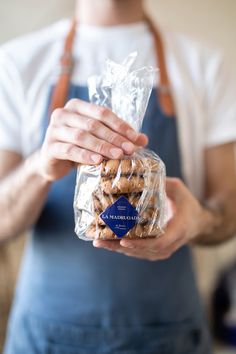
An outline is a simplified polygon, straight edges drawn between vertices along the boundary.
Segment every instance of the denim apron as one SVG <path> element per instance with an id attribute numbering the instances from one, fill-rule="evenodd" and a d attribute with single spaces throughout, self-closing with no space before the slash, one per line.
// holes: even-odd
<path id="1" fill-rule="evenodd" d="M 101 249 L 95 249 L 90 242 L 79 240 L 74 233 L 73 198 L 76 174 L 75 169 L 71 174 L 53 184 L 50 190 L 46 204 L 27 244 L 10 320 L 5 354 L 133 354 L 211 354 L 211 348 L 208 332 L 195 281 L 191 253 L 188 247 L 182 247 L 169 260 L 152 262 L 128 257 Z M 149 136 L 149 148 L 155 151 L 165 162 L 168 176 L 174 176 L 182 178 L 176 119 L 165 117 L 159 107 L 155 88 L 152 93 L 143 126 L 143 132 Z M 70 85 L 69 98 L 76 97 L 88 100 L 87 88 Z M 48 115 L 44 117 L 44 132 L 48 123 Z"/>

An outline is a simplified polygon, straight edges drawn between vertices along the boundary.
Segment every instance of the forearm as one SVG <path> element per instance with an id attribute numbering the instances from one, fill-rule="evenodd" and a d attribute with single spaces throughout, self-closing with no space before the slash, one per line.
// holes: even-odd
<path id="1" fill-rule="evenodd" d="M 0 182 L 0 241 L 3 241 L 15 236 L 28 229 L 37 220 L 46 198 L 50 185 L 50 183 L 43 178 L 38 172 L 37 167 L 37 152 L 24 161 L 18 168 Z"/>
<path id="2" fill-rule="evenodd" d="M 226 241 L 230 239 L 236 235 L 236 191 L 233 191 L 219 198 L 212 199 L 206 202 L 203 208 L 202 226 L 201 231 L 198 236 L 194 239 L 194 243 L 200 245 L 207 246 L 216 245 Z"/>

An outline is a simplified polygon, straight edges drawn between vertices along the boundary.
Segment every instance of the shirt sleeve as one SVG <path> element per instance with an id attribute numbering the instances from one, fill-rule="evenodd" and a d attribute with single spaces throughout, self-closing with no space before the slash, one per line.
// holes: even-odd
<path id="1" fill-rule="evenodd" d="M 227 65 L 222 53 L 218 52 L 213 56 L 208 58 L 205 71 L 206 89 L 204 100 L 207 107 L 207 116 L 205 128 L 206 135 L 205 136 L 205 145 L 209 147 L 236 141 L 236 76 L 230 70 L 230 65 Z"/>
<path id="2" fill-rule="evenodd" d="M 22 154 L 22 147 L 21 128 L 22 117 L 24 113 L 24 104 L 22 84 L 20 78 L 20 76 L 16 67 L 2 48 L 0 50 L 0 150 L 6 150 L 13 151 Z"/>

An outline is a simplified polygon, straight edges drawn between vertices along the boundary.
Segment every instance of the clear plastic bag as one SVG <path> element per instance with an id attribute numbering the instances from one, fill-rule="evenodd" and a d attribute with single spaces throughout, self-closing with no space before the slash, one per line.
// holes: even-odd
<path id="1" fill-rule="evenodd" d="M 75 232 L 81 239 L 88 240 L 101 239 L 105 240 L 125 238 L 138 238 L 155 237 L 161 235 L 166 222 L 165 168 L 164 162 L 153 152 L 147 149 L 140 149 L 131 156 L 127 156 L 121 160 L 105 160 L 99 165 L 93 166 L 83 165 L 78 168 L 77 179 L 74 202 L 75 220 Z M 127 122 L 136 130 L 140 130 L 152 88 L 155 69 L 148 67 L 132 71 L 132 67 L 137 55 L 133 52 L 121 65 L 108 60 L 105 73 L 101 77 L 96 76 L 89 78 L 88 83 L 91 102 L 107 107 Z"/>

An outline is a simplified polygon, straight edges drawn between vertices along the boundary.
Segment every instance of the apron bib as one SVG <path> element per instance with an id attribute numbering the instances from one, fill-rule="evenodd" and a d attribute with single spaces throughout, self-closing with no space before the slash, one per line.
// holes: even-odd
<path id="1" fill-rule="evenodd" d="M 199 354 L 211 354 L 209 339 L 195 281 L 191 255 L 189 247 L 183 247 L 167 260 L 158 262 L 149 262 L 94 248 L 91 243 L 79 240 L 74 233 L 73 201 L 76 173 L 75 169 L 71 174 L 53 184 L 48 196 L 47 201 L 26 248 L 24 260 L 11 318 L 5 354 L 45 353 L 56 354 Z M 153 149 L 166 163 L 167 175 L 182 178 L 176 119 L 166 118 L 159 106 L 155 88 L 152 93 L 144 121 L 143 130 L 149 137 L 149 148 Z M 70 84 L 68 99 L 75 97 L 88 100 L 87 88 Z M 48 115 L 45 114 L 43 131 L 45 132 L 48 122 Z"/>

